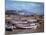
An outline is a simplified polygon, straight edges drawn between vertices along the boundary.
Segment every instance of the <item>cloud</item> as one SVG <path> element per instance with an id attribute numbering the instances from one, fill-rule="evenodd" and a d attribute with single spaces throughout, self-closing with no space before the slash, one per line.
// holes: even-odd
<path id="1" fill-rule="evenodd" d="M 12 1 L 24 1 L 35 2 L 44 2 L 44 0 L 9 0 Z"/>

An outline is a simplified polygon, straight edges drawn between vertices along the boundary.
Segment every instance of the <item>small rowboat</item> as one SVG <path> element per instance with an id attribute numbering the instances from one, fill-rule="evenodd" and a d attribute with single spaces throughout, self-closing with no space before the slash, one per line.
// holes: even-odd
<path id="1" fill-rule="evenodd" d="M 11 20 L 11 23 L 16 24 L 14 25 L 18 28 L 32 28 L 36 29 L 38 25 L 36 24 L 38 23 L 28 23 L 24 21 L 25 22 L 14 21 L 16 20 Z"/>

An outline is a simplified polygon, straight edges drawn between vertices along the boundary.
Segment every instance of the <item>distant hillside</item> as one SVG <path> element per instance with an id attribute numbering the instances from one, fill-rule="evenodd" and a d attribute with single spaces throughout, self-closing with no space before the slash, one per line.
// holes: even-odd
<path id="1" fill-rule="evenodd" d="M 13 14 L 24 15 L 37 15 L 37 14 L 33 12 L 29 12 L 24 10 L 19 11 L 21 10 L 6 10 L 6 12 L 4 13 L 9 14 Z"/>

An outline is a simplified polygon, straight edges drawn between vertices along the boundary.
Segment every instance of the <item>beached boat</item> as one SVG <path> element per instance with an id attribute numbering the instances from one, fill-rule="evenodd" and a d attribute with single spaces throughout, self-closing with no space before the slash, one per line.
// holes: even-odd
<path id="1" fill-rule="evenodd" d="M 18 28 L 32 28 L 36 29 L 38 25 L 38 23 L 33 23 L 33 20 L 32 23 L 28 23 L 28 21 L 19 21 L 11 20 L 12 25 L 13 24 Z M 35 21 L 36 21 L 36 20 L 35 19 Z"/>

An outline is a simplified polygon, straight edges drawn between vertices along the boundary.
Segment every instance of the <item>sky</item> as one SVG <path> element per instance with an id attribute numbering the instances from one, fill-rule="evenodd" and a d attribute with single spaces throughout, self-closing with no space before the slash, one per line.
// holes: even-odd
<path id="1" fill-rule="evenodd" d="M 44 13 L 44 4 L 41 2 L 32 2 L 28 0 L 26 1 L 28 2 L 24 1 L 19 0 L 21 1 L 15 0 L 6 0 L 6 4 L 5 2 L 6 6 L 6 10 L 26 10 L 28 12 L 33 12 L 37 14 L 41 14 L 40 15 Z"/>

